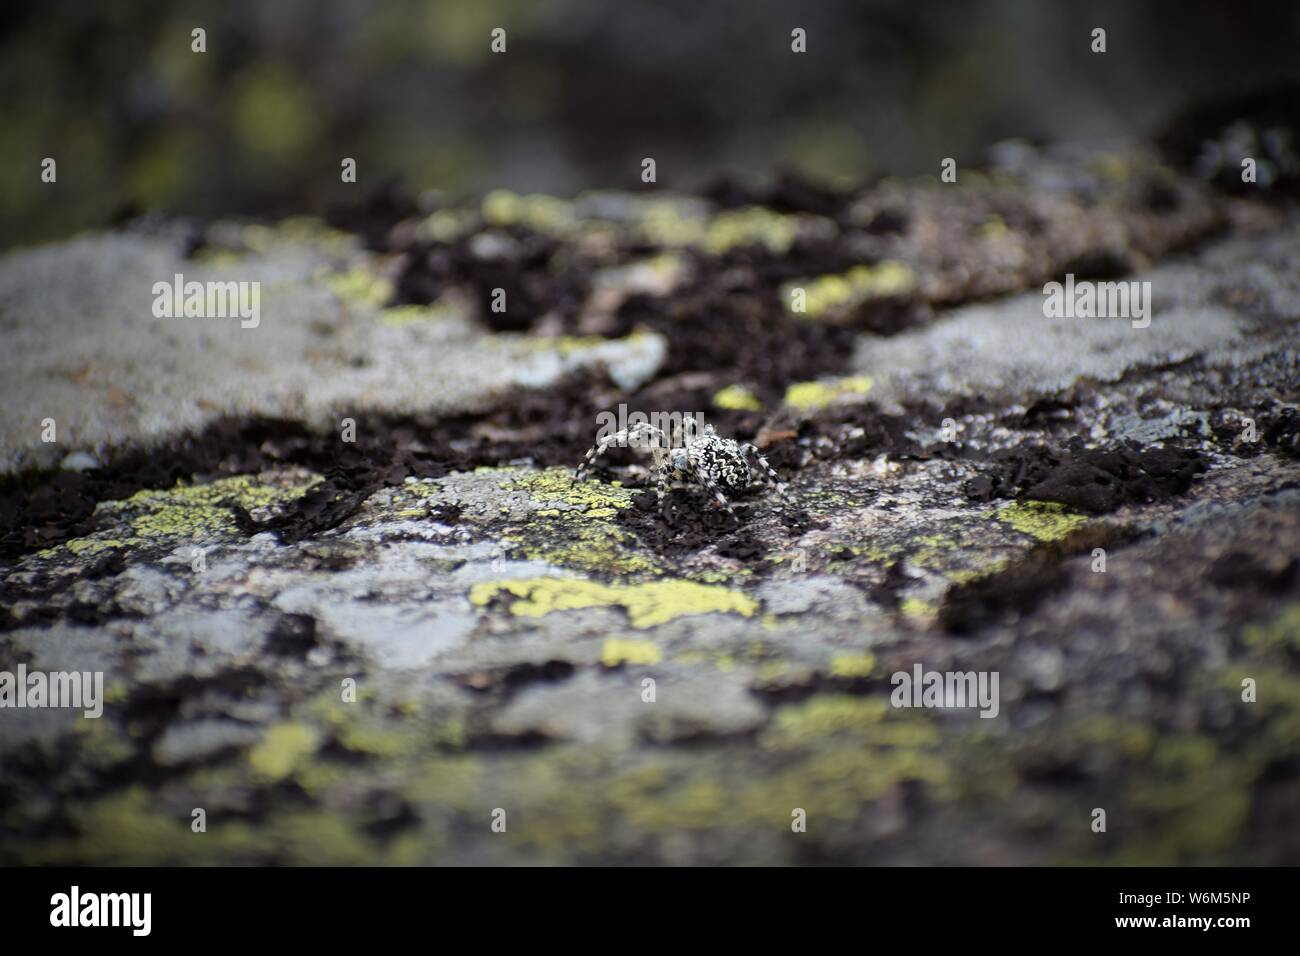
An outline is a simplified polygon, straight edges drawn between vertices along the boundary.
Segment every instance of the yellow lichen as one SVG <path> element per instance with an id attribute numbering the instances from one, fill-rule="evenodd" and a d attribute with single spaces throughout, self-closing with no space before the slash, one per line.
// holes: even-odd
<path id="1" fill-rule="evenodd" d="M 914 271 L 904 262 L 889 260 L 873 265 L 859 265 L 845 273 L 793 281 L 784 285 L 782 298 L 791 312 L 814 318 L 820 317 L 829 312 L 848 310 L 870 299 L 891 297 L 909 294 L 915 290 L 917 281 Z"/>
<path id="2" fill-rule="evenodd" d="M 875 666 L 875 656 L 867 650 L 859 654 L 847 654 L 835 655 L 831 661 L 831 672 L 833 676 L 847 678 L 864 678 L 870 676 Z"/>
<path id="3" fill-rule="evenodd" d="M 609 520 L 632 503 L 633 492 L 617 485 L 594 481 L 576 482 L 567 469 L 553 468 L 543 471 L 518 474 L 501 483 L 502 488 L 524 490 L 534 502 L 562 504 L 566 507 L 542 508 L 532 512 L 537 521 L 533 522 L 525 536 L 509 538 L 510 543 L 528 559 L 544 561 L 561 567 L 618 575 L 659 572 L 659 565 L 650 557 L 637 551 L 634 537 Z"/>
<path id="4" fill-rule="evenodd" d="M 561 511 L 557 509 L 545 509 L 534 514 L 550 518 L 560 518 L 558 523 L 552 520 L 533 522 L 527 541 L 510 538 L 524 557 L 549 563 L 560 567 L 618 575 L 659 572 L 660 567 L 653 559 L 634 550 L 636 543 L 633 536 L 605 520 L 617 512 L 611 508 L 598 508 L 585 511 Z"/>
<path id="5" fill-rule="evenodd" d="M 484 220 L 491 226 L 523 225 L 535 231 L 559 237 L 567 236 L 578 222 L 571 202 L 543 194 L 533 194 L 522 196 L 509 190 L 499 189 L 488 193 L 482 202 L 481 210 Z"/>
<path id="6" fill-rule="evenodd" d="M 660 198 L 644 200 L 640 205 L 640 216 L 636 227 L 651 244 L 662 247 L 675 247 L 697 245 L 704 240 L 706 233 L 706 221 L 699 216 L 690 214 L 688 207 L 679 200 Z"/>
<path id="7" fill-rule="evenodd" d="M 628 341 L 633 339 L 635 333 L 624 339 L 612 340 L 597 336 L 561 336 L 539 337 L 522 335 L 517 337 L 503 335 L 500 339 L 512 342 L 524 351 L 552 353 L 565 356 L 603 346 L 612 341 Z"/>
<path id="8" fill-rule="evenodd" d="M 303 216 L 285 218 L 275 225 L 249 224 L 244 226 L 240 232 L 240 241 L 247 250 L 257 253 L 266 253 L 280 244 L 307 245 L 323 253 L 334 255 L 344 255 L 355 251 L 358 247 L 357 239 L 354 235 L 327 226 L 319 219 Z"/>
<path id="9" fill-rule="evenodd" d="M 66 546 L 69 551 L 78 556 L 93 556 L 107 550 L 117 549 L 129 546 L 135 539 L 126 540 L 109 538 L 110 539 L 80 538 L 66 542 Z M 42 556 L 52 555 L 58 549 L 52 548 L 41 552 Z"/>
<path id="10" fill-rule="evenodd" d="M 1088 519 L 1067 509 L 1063 504 L 1032 500 L 1023 502 L 1017 502 L 997 512 L 998 519 L 1010 525 L 1013 529 L 1046 543 L 1056 543 L 1065 539 L 1088 523 Z"/>
<path id="11" fill-rule="evenodd" d="M 598 481 L 576 481 L 568 469 L 556 467 L 537 472 L 532 472 L 517 476 L 504 483 L 503 487 L 525 490 L 533 500 L 540 502 L 560 502 L 585 509 L 588 515 L 597 516 L 592 509 L 613 509 L 605 512 L 603 516 L 612 516 L 616 510 L 630 506 L 633 496 L 633 491 Z"/>
<path id="12" fill-rule="evenodd" d="M 250 766 L 256 775 L 272 781 L 278 781 L 291 775 L 300 768 L 304 761 L 314 753 L 319 743 L 319 738 L 315 729 L 308 725 L 293 723 L 283 723 L 270 728 L 267 732 L 263 741 L 249 752 L 248 758 Z"/>
<path id="13" fill-rule="evenodd" d="M 473 213 L 467 210 L 443 209 L 435 211 L 423 220 L 417 227 L 417 234 L 421 239 L 450 243 L 471 229 L 474 223 Z"/>
<path id="14" fill-rule="evenodd" d="M 817 410 L 845 396 L 868 394 L 874 381 L 868 376 L 857 376 L 831 380 L 794 383 L 787 388 L 784 400 L 786 405 L 799 410 L 808 411 Z"/>
<path id="15" fill-rule="evenodd" d="M 980 580 L 985 579 L 1004 571 L 1011 563 L 1010 559 L 1004 556 L 1000 556 L 993 559 L 987 564 L 981 567 L 955 570 L 948 573 L 947 577 L 953 584 L 959 586 L 968 585 Z"/>
<path id="16" fill-rule="evenodd" d="M 1287 648 L 1300 651 L 1300 603 L 1292 603 L 1284 608 L 1276 617 L 1267 623 L 1258 623 L 1247 626 L 1243 632 L 1243 639 L 1246 645 L 1252 649 L 1264 651 Z"/>
<path id="17" fill-rule="evenodd" d="M 760 205 L 725 211 L 710 218 L 702 214 L 702 207 L 685 200 L 668 197 L 643 198 L 622 196 L 618 198 L 622 210 L 617 219 L 580 218 L 576 202 L 542 194 L 521 195 L 509 190 L 495 190 L 487 194 L 481 205 L 482 218 L 491 227 L 519 225 L 559 239 L 606 233 L 613 229 L 627 229 L 654 246 L 670 249 L 697 245 L 712 254 L 721 254 L 739 246 L 760 245 L 777 254 L 788 251 L 798 233 L 801 221 L 808 217 L 777 213 Z M 464 227 L 459 221 L 448 219 L 438 222 L 426 221 L 425 228 L 450 236 Z"/>
<path id="18" fill-rule="evenodd" d="M 231 505 L 236 504 L 248 510 L 283 504 L 303 495 L 320 479 L 314 478 L 302 484 L 282 486 L 262 483 L 251 476 L 236 476 L 204 484 L 188 485 L 180 481 L 171 489 L 143 489 L 125 500 L 101 502 L 96 513 L 107 530 L 99 534 L 73 539 L 60 546 L 78 557 L 92 557 L 105 551 L 137 548 L 159 539 L 180 537 L 194 539 L 237 530 Z M 130 525 L 131 535 L 120 538 L 112 533 L 121 529 L 112 522 L 119 517 Z M 59 547 L 40 551 L 40 557 L 50 557 L 58 553 Z"/>
<path id="19" fill-rule="evenodd" d="M 325 276 L 325 283 L 339 299 L 350 305 L 379 309 L 392 299 L 393 286 L 391 281 L 364 267 L 357 267 L 343 273 L 330 273 Z"/>
<path id="20" fill-rule="evenodd" d="M 733 384 L 718 391 L 712 398 L 712 403 L 715 407 L 727 410 L 748 411 L 761 411 L 764 406 L 752 390 L 742 385 Z"/>
<path id="21" fill-rule="evenodd" d="M 389 326 L 400 327 L 415 324 L 432 324 L 453 320 L 460 315 L 460 309 L 441 300 L 426 306 L 416 305 L 405 305 L 382 309 L 375 317 L 382 323 Z"/>
<path id="22" fill-rule="evenodd" d="M 179 482 L 173 488 L 164 490 L 142 490 L 114 507 L 141 510 L 130 522 L 137 536 L 144 539 L 169 536 L 193 538 L 233 529 L 235 522 L 230 506 L 236 504 L 248 510 L 285 503 L 303 495 L 318 479 L 299 485 L 285 487 L 260 483 L 250 476 L 237 476 L 204 484 L 190 485 Z"/>
<path id="23" fill-rule="evenodd" d="M 641 665 L 651 665 L 659 663 L 663 657 L 660 648 L 652 642 L 643 640 L 611 637 L 604 641 L 600 660 L 605 667 L 614 667 L 622 664 Z"/>
<path id="24" fill-rule="evenodd" d="M 959 543 L 955 538 L 945 535 L 927 535 L 916 538 L 912 543 L 917 546 L 911 557 L 912 563 L 920 567 L 939 567 L 951 560 L 960 547 Z"/>
<path id="25" fill-rule="evenodd" d="M 931 618 L 937 615 L 938 609 L 933 603 L 916 597 L 907 597 L 900 602 L 899 610 L 905 617 L 921 619 Z"/>
<path id="26" fill-rule="evenodd" d="M 804 703 L 780 707 L 760 741 L 766 749 L 787 750 L 819 745 L 832 735 L 843 733 L 880 739 L 879 727 L 892 712 L 886 697 L 860 697 L 826 694 L 818 694 Z M 906 734 L 910 743 L 937 743 L 937 731 L 928 724 L 913 720 L 900 719 L 898 726 L 910 726 L 917 729 Z"/>
<path id="27" fill-rule="evenodd" d="M 472 588 L 469 599 L 476 605 L 486 605 L 501 593 L 516 597 L 509 607 L 512 614 L 528 617 L 538 617 L 552 612 L 597 607 L 624 607 L 634 628 L 648 628 L 685 616 L 716 612 L 752 616 L 758 609 L 758 603 L 740 592 L 714 585 L 706 585 L 684 580 L 653 581 L 633 584 L 604 584 L 580 578 L 542 577 L 479 583 Z"/>
<path id="28" fill-rule="evenodd" d="M 702 243 L 704 250 L 712 254 L 720 254 L 737 247 L 760 244 L 772 253 L 781 254 L 788 251 L 798 233 L 800 217 L 796 215 L 777 213 L 763 207 L 753 206 L 720 213 L 709 222 Z"/>

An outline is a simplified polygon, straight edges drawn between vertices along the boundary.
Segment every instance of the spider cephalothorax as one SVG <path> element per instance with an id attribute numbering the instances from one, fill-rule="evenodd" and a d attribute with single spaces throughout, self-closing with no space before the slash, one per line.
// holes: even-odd
<path id="1" fill-rule="evenodd" d="M 661 428 L 648 424 L 642 424 L 606 436 L 590 449 L 575 471 L 575 480 L 582 480 L 586 471 L 610 445 L 650 448 L 656 466 L 658 503 L 662 510 L 670 481 L 687 481 L 701 486 L 713 496 L 716 502 L 735 516 L 727 495 L 737 493 L 752 483 L 751 457 L 765 478 L 773 484 L 783 500 L 789 500 L 784 484 L 754 445 L 717 436 L 712 426 L 706 425 L 701 432 L 697 430 L 694 418 L 687 416 L 680 433 L 675 428 L 672 442 Z"/>

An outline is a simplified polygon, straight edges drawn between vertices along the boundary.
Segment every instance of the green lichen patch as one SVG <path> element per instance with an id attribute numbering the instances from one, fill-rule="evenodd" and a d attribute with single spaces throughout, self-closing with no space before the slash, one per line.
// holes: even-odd
<path id="1" fill-rule="evenodd" d="M 552 353 L 562 356 L 568 356 L 602 346 L 612 340 L 597 336 L 554 336 L 541 338 L 519 335 L 521 336 L 503 335 L 498 336 L 499 340 L 509 341 L 523 351 Z"/>
<path id="2" fill-rule="evenodd" d="M 1293 752 L 1295 744 L 1268 734 L 1253 737 L 1246 746 L 1230 746 L 1204 732 L 1169 728 L 1159 721 L 1142 717 L 1096 713 L 1051 729 L 1041 736 L 1029 734 L 1017 740 L 1010 758 L 1020 768 L 1034 765 L 1087 767 L 1095 785 L 1079 788 L 1079 820 L 1070 822 L 1066 843 L 1075 847 L 1056 862 L 1116 865 L 1178 865 L 1216 863 L 1238 846 L 1249 823 L 1254 794 L 1267 769 L 1281 754 Z M 1197 694 L 1240 694 L 1235 672 L 1223 675 L 1223 687 L 1199 686 Z M 1092 832 L 1093 808 L 1106 810 L 1106 832 Z M 1203 674 L 1193 680 L 1196 685 L 1212 675 Z"/>
<path id="3" fill-rule="evenodd" d="M 935 619 L 939 613 L 939 608 L 934 602 L 913 596 L 903 598 L 899 605 L 899 611 L 902 616 L 918 622 L 929 622 Z"/>
<path id="4" fill-rule="evenodd" d="M 1152 734 L 1148 752 L 1142 756 L 1142 765 L 1132 768 L 1120 793 L 1120 806 L 1112 806 L 1109 823 L 1115 819 L 1130 837 L 1118 848 L 1103 855 L 1105 862 L 1117 865 L 1174 865 L 1211 860 L 1236 844 L 1249 818 L 1252 791 L 1262 768 L 1251 755 L 1234 753 L 1221 747 L 1205 735 L 1197 733 Z"/>
<path id="5" fill-rule="evenodd" d="M 24 850 L 20 858 L 27 865 L 234 865 L 292 860 L 313 865 L 408 864 L 424 857 L 413 852 L 408 840 L 394 839 L 386 842 L 369 837 L 362 828 L 366 818 L 358 813 L 315 806 L 278 809 L 255 821 L 208 812 L 203 831 L 196 830 L 192 809 L 211 802 L 212 791 L 194 790 L 184 807 L 164 800 L 140 786 L 133 786 L 88 802 L 79 802 L 71 817 L 77 835 L 57 838 Z M 424 853 L 438 844 L 431 834 L 424 842 Z"/>
<path id="6" fill-rule="evenodd" d="M 350 755 L 376 759 L 380 761 L 415 759 L 420 754 L 463 749 L 468 739 L 468 728 L 463 714 L 439 711 L 426 713 L 415 700 L 387 700 L 381 708 L 375 694 L 363 687 L 359 689 L 355 701 L 345 701 L 337 688 L 322 693 L 309 706 L 308 713 L 324 732 L 332 736 L 333 743 Z M 328 767 L 319 762 L 303 774 L 305 784 L 323 784 L 322 771 L 328 776 Z"/>
<path id="7" fill-rule="evenodd" d="M 530 472 L 519 475 L 504 483 L 502 487 L 523 490 L 535 501 L 543 503 L 560 503 L 573 508 L 582 509 L 588 517 L 611 517 L 631 504 L 634 494 L 631 490 L 598 481 L 576 481 L 569 470 L 557 467 L 535 472 Z"/>
<path id="8" fill-rule="evenodd" d="M 685 616 L 712 613 L 736 613 L 749 618 L 758 610 L 757 602 L 740 592 L 723 587 L 682 580 L 667 580 L 628 584 L 605 584 L 580 578 L 542 577 L 480 583 L 471 588 L 470 599 L 474 605 L 486 606 L 499 595 L 509 595 L 516 599 L 509 604 L 510 613 L 526 617 L 538 617 L 557 611 L 602 607 L 622 607 L 627 613 L 632 627 L 648 628 Z"/>
<path id="9" fill-rule="evenodd" d="M 340 300 L 349 305 L 367 309 L 379 310 L 393 298 L 393 286 L 391 280 L 374 272 L 370 267 L 356 266 L 345 272 L 331 272 L 324 275 L 324 283 Z"/>
<path id="10" fill-rule="evenodd" d="M 926 784 L 937 799 L 950 799 L 961 784 L 950 759 L 944 755 L 938 730 L 923 713 L 893 709 L 884 697 L 865 698 L 818 693 L 802 704 L 780 707 L 758 742 L 768 752 L 786 757 L 784 768 L 754 794 L 753 813 L 775 821 L 784 802 L 784 820 L 789 821 L 790 807 L 805 807 L 809 813 L 845 821 L 859 818 L 868 802 L 880 798 L 899 785 L 910 782 Z"/>
<path id="11" fill-rule="evenodd" d="M 1300 651 L 1300 603 L 1293 603 L 1284 607 L 1276 617 L 1268 621 L 1251 624 L 1244 629 L 1242 636 L 1244 643 L 1250 648 L 1257 651 Z"/>
<path id="12" fill-rule="evenodd" d="M 997 241 L 1013 235 L 1010 229 L 1002 218 L 995 215 L 979 225 L 976 230 L 976 234 L 981 240 L 990 241 Z"/>
<path id="13" fill-rule="evenodd" d="M 110 550 L 131 550 L 150 545 L 166 545 L 178 539 L 197 541 L 238 533 L 233 506 L 238 506 L 254 515 L 286 504 L 302 496 L 321 479 L 315 476 L 304 481 L 298 476 L 281 484 L 255 476 L 236 476 L 202 484 L 177 483 L 172 489 L 143 489 L 125 500 L 101 502 L 96 511 L 96 520 L 103 530 L 40 553 L 47 558 L 57 555 L 61 548 L 78 557 L 91 557 Z"/>
<path id="14" fill-rule="evenodd" d="M 417 234 L 422 240 L 446 243 L 452 243 L 473 229 L 477 222 L 478 216 L 474 210 L 452 209 L 441 209 L 430 214 L 416 226 Z"/>
<path id="15" fill-rule="evenodd" d="M 560 238 L 568 237 L 573 231 L 579 222 L 572 202 L 543 194 L 521 195 L 509 190 L 501 189 L 488 192 L 481 204 L 481 216 L 488 225 L 500 227 L 515 225 L 523 225 L 534 231 Z"/>
<path id="16" fill-rule="evenodd" d="M 193 538 L 234 528 L 234 517 L 229 506 L 237 505 L 251 512 L 287 503 L 303 495 L 315 484 L 317 479 L 287 487 L 261 483 L 249 476 L 238 476 L 200 485 L 177 484 L 174 488 L 162 491 L 148 490 L 139 492 L 124 502 L 124 508 L 139 511 L 131 520 L 131 525 L 138 536 L 145 538 L 168 536 Z"/>
<path id="17" fill-rule="evenodd" d="M 248 753 L 248 762 L 255 775 L 270 781 L 283 780 L 298 771 L 314 753 L 320 742 L 319 732 L 312 726 L 299 723 L 283 723 L 269 729 L 263 741 Z"/>
<path id="18" fill-rule="evenodd" d="M 980 581 L 993 578 L 1008 568 L 1012 563 L 1010 558 L 1004 556 L 995 558 L 976 567 L 956 570 L 947 573 L 947 578 L 953 585 L 958 587 L 975 584 Z"/>
<path id="19" fill-rule="evenodd" d="M 815 411 L 845 397 L 866 395 L 874 384 L 869 376 L 855 376 L 837 379 L 794 383 L 787 388 L 784 399 L 785 405 L 801 411 Z"/>
<path id="20" fill-rule="evenodd" d="M 552 468 L 514 474 L 500 485 L 505 489 L 524 491 L 533 504 L 550 505 L 530 511 L 528 523 L 517 533 L 507 535 L 503 540 L 510 545 L 512 552 L 532 560 L 544 561 L 559 567 L 610 576 L 663 573 L 662 567 L 654 558 L 641 550 L 635 537 L 611 520 L 631 504 L 635 492 L 620 486 L 597 481 L 575 481 L 568 469 Z"/>
<path id="21" fill-rule="evenodd" d="M 875 666 L 875 657 L 869 650 L 856 654 L 839 654 L 832 657 L 830 667 L 830 671 L 833 676 L 850 679 L 861 679 L 871 676 Z"/>
<path id="22" fill-rule="evenodd" d="M 753 245 L 760 246 L 775 254 L 782 254 L 788 251 L 799 232 L 801 218 L 797 215 L 777 213 L 762 207 L 753 206 L 723 212 L 714 217 L 709 223 L 702 241 L 704 250 L 717 256 L 734 248 Z"/>
<path id="23" fill-rule="evenodd" d="M 715 407 L 726 410 L 745 411 L 762 411 L 763 407 L 762 403 L 754 392 L 746 386 L 738 384 L 733 384 L 718 391 L 712 398 L 712 403 Z"/>
<path id="24" fill-rule="evenodd" d="M 917 284 L 916 273 L 906 263 L 888 260 L 877 264 L 856 266 L 845 273 L 791 281 L 782 287 L 782 299 L 790 313 L 811 318 L 821 318 L 830 314 L 843 314 L 869 300 L 909 295 L 915 291 Z"/>
<path id="25" fill-rule="evenodd" d="M 920 567 L 935 568 L 943 566 L 953 559 L 954 554 L 962 549 L 962 544 L 955 536 L 944 534 L 921 535 L 912 541 L 913 549 L 911 556 L 911 562 Z"/>
<path id="26" fill-rule="evenodd" d="M 279 246 L 308 247 L 323 254 L 338 256 L 356 253 L 360 246 L 355 236 L 330 227 L 315 217 L 298 216 L 286 218 L 273 225 L 250 224 L 240 227 L 239 241 L 245 249 L 262 255 Z"/>
<path id="27" fill-rule="evenodd" d="M 404 305 L 381 309 L 376 316 L 377 320 L 385 325 L 396 327 L 416 325 L 429 325 L 449 322 L 462 317 L 462 310 L 454 304 L 439 300 L 429 305 Z M 374 288 L 375 298 L 380 298 L 381 287 Z M 380 304 L 389 300 L 382 298 Z"/>
<path id="28" fill-rule="evenodd" d="M 485 197 L 480 210 L 486 224 L 496 227 L 520 225 L 556 238 L 568 239 L 599 232 L 616 235 L 621 231 L 629 241 L 652 244 L 665 249 L 696 247 L 717 256 L 739 247 L 757 246 L 777 255 L 787 252 L 806 223 L 812 229 L 818 217 L 796 214 L 778 213 L 764 207 L 750 206 L 708 215 L 705 204 L 671 197 L 620 197 L 619 219 L 604 219 L 582 216 L 583 199 L 571 201 L 541 194 L 521 195 L 508 190 L 494 190 Z"/>
<path id="29" fill-rule="evenodd" d="M 69 540 L 63 546 L 69 552 L 78 557 L 93 557 L 104 552 L 130 548 L 141 543 L 140 539 L 135 538 L 125 539 L 113 537 L 86 537 Z M 57 554 L 60 549 L 56 547 L 39 552 L 39 556 L 48 558 Z"/>
<path id="30" fill-rule="evenodd" d="M 788 751 L 821 744 L 829 738 L 837 735 L 880 743 L 903 744 L 911 746 L 936 744 L 939 739 L 937 730 L 927 722 L 907 716 L 894 717 L 902 713 L 891 708 L 888 699 L 878 696 L 866 697 L 826 694 L 819 694 L 802 703 L 779 708 L 759 742 L 766 748 L 779 751 Z"/>
<path id="31" fill-rule="evenodd" d="M 662 659 L 662 652 L 658 645 L 650 641 L 628 638 L 610 637 L 605 640 L 601 650 L 600 663 L 607 667 L 614 667 L 625 664 L 636 665 L 651 665 L 659 663 Z"/>
<path id="32" fill-rule="evenodd" d="M 1245 705 L 1257 708 L 1268 720 L 1255 742 L 1258 747 L 1271 754 L 1284 750 L 1300 751 L 1300 673 L 1265 660 L 1250 660 L 1228 669 L 1221 679 L 1223 689 Z M 1256 699 L 1249 705 L 1244 699 L 1249 689 Z"/>
<path id="33" fill-rule="evenodd" d="M 997 517 L 1015 530 L 1044 543 L 1057 544 L 1064 541 L 1088 524 L 1088 518 L 1072 511 L 1057 502 L 1030 501 L 1016 502 L 997 512 Z"/>
<path id="34" fill-rule="evenodd" d="M 512 550 L 530 560 L 544 561 L 558 567 L 614 576 L 663 573 L 663 567 L 652 558 L 639 552 L 636 539 L 600 515 L 593 517 L 583 511 L 556 511 L 550 514 L 539 512 L 522 537 L 516 536 L 503 539 L 512 545 Z"/>

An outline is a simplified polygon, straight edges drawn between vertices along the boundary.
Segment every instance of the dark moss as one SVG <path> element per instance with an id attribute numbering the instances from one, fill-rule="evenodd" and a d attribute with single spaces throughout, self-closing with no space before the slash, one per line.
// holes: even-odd
<path id="1" fill-rule="evenodd" d="M 993 466 L 982 476 L 967 483 L 965 489 L 971 499 L 988 501 L 996 497 L 1055 502 L 1088 513 L 1107 513 L 1127 504 L 1163 501 L 1187 491 L 1197 476 L 1208 470 L 1205 456 L 1196 449 L 1152 446 L 1144 448 L 1133 442 L 1089 449 L 1078 436 L 1060 447 L 1031 444 L 997 452 L 992 456 Z"/>

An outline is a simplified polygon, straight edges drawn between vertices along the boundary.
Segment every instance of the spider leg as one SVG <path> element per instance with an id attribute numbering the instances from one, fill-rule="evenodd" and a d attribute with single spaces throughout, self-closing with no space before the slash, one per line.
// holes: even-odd
<path id="1" fill-rule="evenodd" d="M 741 454 L 748 458 L 752 457 L 762 471 L 765 477 L 775 488 L 782 500 L 789 504 L 794 504 L 793 499 L 786 486 L 755 445 L 751 443 L 744 443 L 740 447 Z"/>
<path id="2" fill-rule="evenodd" d="M 665 461 L 659 465 L 657 472 L 657 484 L 656 488 L 658 512 L 662 515 L 665 511 L 665 504 L 672 470 L 670 465 Z"/>
<path id="3" fill-rule="evenodd" d="M 736 517 L 731 504 L 721 490 L 713 480 L 699 471 L 694 471 L 691 476 L 695 481 L 706 489 L 714 498 L 716 502 L 724 508 L 731 517 Z"/>
<path id="4" fill-rule="evenodd" d="M 584 459 L 575 469 L 574 480 L 583 480 L 586 472 L 611 444 L 623 446 L 640 441 L 647 437 L 654 439 L 658 442 L 665 438 L 663 431 L 655 426 L 644 423 L 629 429 L 624 429 L 606 436 L 587 452 Z"/>

